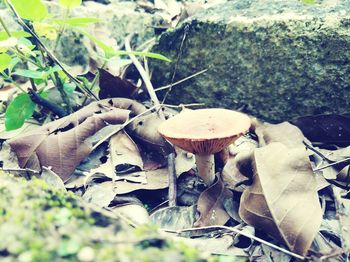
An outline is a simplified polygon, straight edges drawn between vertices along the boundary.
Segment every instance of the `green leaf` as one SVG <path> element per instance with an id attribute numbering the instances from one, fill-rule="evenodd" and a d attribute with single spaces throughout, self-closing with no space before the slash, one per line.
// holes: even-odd
<path id="1" fill-rule="evenodd" d="M 11 60 L 11 56 L 5 53 L 1 53 L 3 54 L 0 54 L 0 72 L 2 72 L 10 66 Z"/>
<path id="2" fill-rule="evenodd" d="M 147 52 L 130 51 L 118 50 L 119 51 L 115 51 L 114 54 L 115 56 L 120 55 L 126 55 L 133 54 L 131 55 L 143 56 L 156 59 L 162 60 L 168 62 L 172 62 L 172 60 L 162 55 L 157 53 Z"/>
<path id="3" fill-rule="evenodd" d="M 114 48 L 106 44 L 99 40 L 95 37 L 85 31 L 82 30 L 78 30 L 86 36 L 99 47 L 101 48 L 104 53 L 106 57 L 106 58 L 110 58 L 114 56 L 115 51 Z"/>
<path id="4" fill-rule="evenodd" d="M 27 69 L 18 69 L 17 71 L 13 72 L 13 75 L 16 75 L 25 77 L 35 79 L 44 79 L 44 73 L 40 71 L 31 70 Z"/>
<path id="5" fill-rule="evenodd" d="M 173 61 L 161 54 L 149 52 L 128 51 L 120 50 L 116 51 L 112 46 L 107 45 L 90 34 L 82 30 L 79 31 L 81 32 L 85 35 L 99 47 L 102 49 L 105 54 L 106 58 L 109 59 L 115 56 L 123 55 L 127 55 L 131 54 L 135 55 L 148 57 L 157 59 L 169 62 Z"/>
<path id="6" fill-rule="evenodd" d="M 10 32 L 12 38 L 13 37 L 18 38 L 26 37 L 30 37 L 32 36 L 28 33 L 24 31 L 12 31 L 14 32 Z M 2 31 L 0 33 L 0 41 L 7 40 L 9 37 L 7 33 L 8 32 Z"/>
<path id="7" fill-rule="evenodd" d="M 17 96 L 12 101 L 7 108 L 6 112 L 5 113 L 5 127 L 7 131 L 14 130 L 19 128 L 24 124 L 25 120 L 26 120 L 32 116 L 35 109 L 35 103 L 33 102 L 32 101 L 27 93 L 22 93 Z"/>
<path id="8" fill-rule="evenodd" d="M 64 83 L 63 86 L 65 92 L 69 93 L 73 93 L 76 88 L 76 85 L 73 83 Z"/>
<path id="9" fill-rule="evenodd" d="M 48 11 L 46 6 L 41 2 L 41 0 L 7 0 L 12 3 L 21 18 L 28 20 L 35 21 L 39 21 L 43 19 L 48 15 Z"/>
<path id="10" fill-rule="evenodd" d="M 60 19 L 56 19 L 52 21 L 56 23 L 66 25 L 74 27 L 85 27 L 92 23 L 95 23 L 100 21 L 100 20 L 96 18 L 84 17 L 79 17 L 81 18 L 76 18 Z"/>
<path id="11" fill-rule="evenodd" d="M 315 4 L 315 0 L 302 0 L 300 1 L 304 4 Z"/>
<path id="12" fill-rule="evenodd" d="M 59 0 L 59 4 L 63 7 L 65 8 L 72 9 L 72 8 L 80 6 L 82 2 L 82 0 Z"/>

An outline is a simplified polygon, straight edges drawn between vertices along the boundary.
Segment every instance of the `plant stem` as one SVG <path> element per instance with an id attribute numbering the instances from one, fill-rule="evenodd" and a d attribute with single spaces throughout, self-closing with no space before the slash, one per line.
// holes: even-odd
<path id="1" fill-rule="evenodd" d="M 12 80 L 12 78 L 8 76 L 8 75 L 3 72 L 0 72 L 3 77 L 6 81 L 8 81 L 14 85 L 23 92 L 26 93 L 26 92 L 19 84 Z"/>
<path id="2" fill-rule="evenodd" d="M 9 30 L 3 20 L 1 16 L 0 17 L 0 22 L 5 31 L 10 38 L 11 36 L 11 34 Z"/>
<path id="3" fill-rule="evenodd" d="M 69 98 L 67 95 L 67 93 L 65 92 L 63 83 L 59 76 L 57 72 L 54 72 L 54 76 L 56 81 L 56 86 L 58 90 L 59 91 L 63 101 L 65 104 L 66 109 L 68 114 L 69 114 L 73 111 L 72 110 Z"/>

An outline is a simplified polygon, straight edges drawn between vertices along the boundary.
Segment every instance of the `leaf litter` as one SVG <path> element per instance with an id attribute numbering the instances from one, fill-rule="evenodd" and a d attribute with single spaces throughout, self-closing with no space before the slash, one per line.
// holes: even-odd
<path id="1" fill-rule="evenodd" d="M 134 100 L 138 95 L 139 88 L 133 83 L 100 68 L 100 96 L 103 100 L 91 103 L 73 114 L 39 127 L 37 123 L 26 123 L 23 128 L 9 133 L 1 130 L 0 139 L 4 142 L 0 151 L 1 167 L 8 172 L 27 177 L 39 176 L 53 187 L 75 192 L 86 201 L 125 216 L 136 224 L 145 224 L 151 221 L 157 224 L 171 235 L 187 241 L 201 250 L 215 254 L 234 256 L 256 261 L 292 261 L 293 257 L 318 260 L 330 258 L 344 262 L 349 254 L 350 207 L 349 166 L 350 149 L 349 114 L 308 116 L 278 124 L 261 123 L 256 121 L 249 135 L 240 138 L 218 157 L 224 166 L 217 170 L 216 182 L 209 188 L 197 177 L 194 156 L 176 147 L 175 167 L 178 180 L 178 206 L 161 208 L 149 214 L 151 209 L 167 200 L 163 193 L 169 186 L 166 162 L 169 146 L 156 130 L 163 121 L 158 115 L 156 110 Z M 177 8 L 170 12 L 173 1 L 156 1 L 153 7 L 162 11 L 167 27 L 180 22 L 186 10 Z M 177 112 L 169 109 L 169 117 Z M 125 203 L 120 204 L 120 199 L 127 199 Z"/>
<path id="2" fill-rule="evenodd" d="M 197 236 L 195 246 L 204 249 L 206 243 L 213 243 L 210 251 L 214 254 L 223 254 L 255 258 L 262 260 L 267 256 L 285 260 L 291 260 L 291 254 L 284 252 L 280 252 L 274 248 L 277 243 L 301 256 L 318 257 L 331 255 L 335 248 L 344 249 L 338 257 L 349 250 L 348 226 L 349 214 L 349 200 L 345 198 L 347 191 L 328 183 L 333 192 L 328 201 L 335 207 L 333 217 L 327 216 L 328 227 L 321 226 L 327 207 L 321 208 L 317 191 L 316 180 L 311 165 L 315 168 L 344 159 L 350 155 L 347 147 L 330 150 L 314 147 L 324 157 L 319 163 L 311 162 L 308 156 L 319 155 L 304 146 L 303 142 L 310 143 L 298 128 L 286 122 L 276 125 L 263 124 L 256 127 L 255 132 L 258 138 L 259 148 L 254 139 L 247 137 L 242 138 L 229 148 L 229 157 L 226 164 L 212 186 L 198 193 L 197 197 L 191 200 L 191 206 L 181 206 L 160 209 L 151 215 L 152 221 L 166 229 L 171 229 L 177 234 L 189 228 L 209 228 L 213 226 L 241 226 L 239 233 L 221 233 L 217 231 L 218 236 L 211 238 L 206 234 Z M 143 190 L 160 190 L 168 187 L 167 170 L 165 166 L 151 170 L 144 170 L 143 159 L 140 148 L 159 151 L 155 147 L 164 147 L 165 143 L 157 133 L 155 128 L 162 122 L 151 112 L 148 117 L 139 119 L 122 131 L 118 132 L 109 139 L 109 143 L 101 144 L 99 151 L 99 160 L 89 168 L 77 175 L 83 181 L 73 186 L 75 172 L 82 160 L 97 153 L 80 147 L 85 141 L 89 141 L 91 147 L 103 134 L 93 138 L 97 131 L 114 127 L 127 121 L 131 112 L 142 113 L 147 109 L 143 106 L 132 101 L 108 99 L 92 104 L 72 115 L 24 133 L 9 139 L 2 147 L 10 146 L 20 160 L 18 170 L 41 170 L 41 177 L 54 187 L 61 188 L 65 180 L 67 190 L 75 190 L 80 187 L 84 188 L 83 199 L 101 207 L 111 207 L 117 212 L 125 213 L 131 220 L 136 213 L 142 214 L 139 224 L 150 222 L 146 209 L 138 204 L 125 204 L 122 208 L 112 204 L 117 197 Z M 193 156 L 176 148 L 178 176 L 194 177 L 195 167 Z M 245 223 L 253 226 L 261 236 L 271 242 L 271 246 L 257 242 L 254 230 L 249 232 L 247 245 L 240 244 L 239 236 L 243 234 Z M 328 169 L 337 169 L 339 173 L 331 179 L 343 181 L 338 175 L 348 165 L 346 161 L 341 167 L 332 166 Z M 69 169 L 63 164 L 57 165 L 57 155 L 65 161 L 69 161 Z M 47 150 L 57 145 L 61 145 L 61 151 Z M 335 235 L 338 242 L 326 236 Z M 84 156 L 72 159 L 71 154 Z M 81 124 L 88 126 L 89 130 L 81 128 Z M 5 159 L 3 167 L 11 161 Z M 42 158 L 42 152 L 50 155 Z M 330 254 L 323 254 L 327 249 Z M 236 215 L 231 212 L 236 209 Z"/>

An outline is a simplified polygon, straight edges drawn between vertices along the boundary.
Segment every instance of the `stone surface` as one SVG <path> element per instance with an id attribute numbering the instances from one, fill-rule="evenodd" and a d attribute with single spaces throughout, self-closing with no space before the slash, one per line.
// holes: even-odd
<path id="1" fill-rule="evenodd" d="M 233 0 L 223 4 L 219 4 L 197 14 L 172 31 L 163 34 L 154 50 L 177 61 L 178 54 L 181 52 L 179 63 L 166 64 L 162 62 L 152 61 L 154 81 L 158 86 L 170 83 L 175 66 L 177 67 L 175 81 L 204 69 L 209 69 L 206 73 L 173 88 L 166 102 L 179 103 L 201 102 L 211 107 L 242 108 L 247 112 L 260 118 L 274 122 L 308 114 L 339 112 L 348 111 L 350 103 L 350 1 L 326 1 L 313 5 L 305 5 L 296 0 Z M 185 34 L 182 51 L 179 49 Z"/>

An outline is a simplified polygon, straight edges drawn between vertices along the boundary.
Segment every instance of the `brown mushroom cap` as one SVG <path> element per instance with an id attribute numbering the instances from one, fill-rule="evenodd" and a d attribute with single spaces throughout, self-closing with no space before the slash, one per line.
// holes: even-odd
<path id="1" fill-rule="evenodd" d="M 159 133 L 171 143 L 187 151 L 195 154 L 204 155 L 213 154 L 219 152 L 233 142 L 239 137 L 247 132 L 251 124 L 250 118 L 245 114 L 235 111 L 224 109 L 217 109 L 208 109 L 188 110 L 184 111 L 161 124 L 158 129 Z"/>

